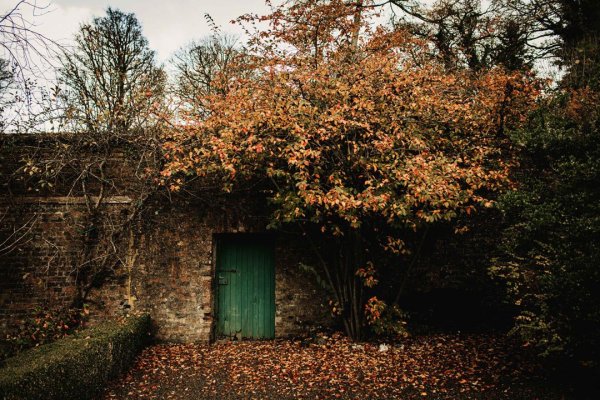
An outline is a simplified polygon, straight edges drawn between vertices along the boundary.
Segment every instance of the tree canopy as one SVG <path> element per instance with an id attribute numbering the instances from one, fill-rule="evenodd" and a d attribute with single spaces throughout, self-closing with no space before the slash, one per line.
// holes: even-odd
<path id="1" fill-rule="evenodd" d="M 65 117 L 75 129 L 84 129 L 95 132 L 115 131 L 121 133 L 133 128 L 140 128 L 148 125 L 152 117 L 152 112 L 161 101 L 164 93 L 166 76 L 163 70 L 156 66 L 154 51 L 149 49 L 147 39 L 143 36 L 142 29 L 135 15 L 108 8 L 105 16 L 94 18 L 91 23 L 82 24 L 76 38 L 76 48 L 72 51 L 65 51 L 61 59 L 62 67 L 59 71 L 60 80 L 64 87 L 62 98 L 65 103 Z"/>
<path id="2" fill-rule="evenodd" d="M 202 102 L 209 94 L 222 93 L 227 90 L 228 82 L 232 76 L 244 73 L 242 58 L 245 57 L 243 49 L 239 46 L 235 37 L 221 33 L 217 31 L 213 35 L 197 41 L 193 41 L 178 50 L 173 57 L 173 62 L 176 72 L 174 92 L 181 105 L 188 113 L 196 113 L 198 118 L 206 118 L 206 113 Z"/>
<path id="3" fill-rule="evenodd" d="M 324 235 L 335 239 L 340 246 L 339 257 L 323 264 L 323 269 L 342 312 L 347 332 L 355 338 L 360 337 L 366 302 L 362 294 L 363 280 L 373 284 L 376 279 L 363 279 L 375 274 L 376 261 L 364 252 L 370 241 L 395 252 L 404 252 L 401 229 L 415 230 L 439 220 L 451 220 L 461 214 L 470 214 L 475 208 L 492 206 L 490 194 L 507 184 L 511 160 L 509 144 L 503 130 L 520 124 L 537 91 L 530 77 L 495 68 L 475 73 L 468 70 L 447 70 L 442 59 L 429 55 L 430 43 L 405 31 L 371 26 L 371 12 L 342 1 L 321 2 L 309 1 L 283 6 L 261 20 L 269 22 L 269 28 L 258 33 L 253 42 L 254 73 L 247 77 L 234 77 L 227 93 L 209 95 L 206 100 L 209 116 L 203 121 L 189 120 L 175 132 L 167 146 L 169 160 L 162 175 L 218 175 L 226 189 L 233 190 L 254 179 L 268 179 L 272 184 L 267 193 L 273 205 L 272 225 L 291 223 L 316 228 Z M 177 188 L 182 178 L 175 178 L 172 188 Z M 386 228 L 378 232 L 377 224 Z"/>

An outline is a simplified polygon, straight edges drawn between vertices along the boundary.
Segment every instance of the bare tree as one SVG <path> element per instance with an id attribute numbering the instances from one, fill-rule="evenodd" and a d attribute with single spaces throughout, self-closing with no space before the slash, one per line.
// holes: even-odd
<path id="1" fill-rule="evenodd" d="M 96 18 L 91 23 L 83 24 L 75 38 L 76 46 L 73 52 L 65 52 L 61 58 L 60 80 L 65 89 L 62 97 L 66 105 L 65 118 L 72 122 L 76 130 L 85 130 L 97 132 L 113 131 L 123 133 L 133 129 L 145 128 L 151 124 L 153 112 L 162 101 L 164 93 L 166 76 L 163 70 L 156 65 L 154 51 L 150 50 L 139 23 L 134 14 L 127 14 L 115 9 L 108 8 L 105 16 Z"/>
<path id="2" fill-rule="evenodd" d="M 11 105 L 12 101 L 10 94 L 8 93 L 9 89 L 14 83 L 14 73 L 8 61 L 4 59 L 0 59 L 0 117 L 4 114 L 5 109 Z M 0 131 L 4 130 L 5 126 L 5 122 L 4 118 L 0 118 Z"/>
<path id="3" fill-rule="evenodd" d="M 588 51 L 588 57 L 598 57 L 589 50 L 595 48 L 600 32 L 600 3 L 596 0 L 491 0 L 484 2 L 480 0 L 438 0 L 427 6 L 423 0 L 386 0 L 375 5 L 390 5 L 396 14 L 395 22 L 408 28 L 415 33 L 433 40 L 439 53 L 449 65 L 459 66 L 465 64 L 472 69 L 499 64 L 511 69 L 519 69 L 533 64 L 538 59 L 552 59 L 560 65 L 570 65 L 572 70 L 578 70 L 577 74 L 591 74 L 584 62 L 573 64 L 571 58 L 578 57 L 577 52 Z"/>
<path id="4" fill-rule="evenodd" d="M 221 33 L 217 31 L 213 35 L 198 41 L 193 41 L 176 52 L 172 60 L 176 73 L 174 91 L 176 96 L 183 104 L 184 108 L 198 113 L 200 117 L 204 116 L 205 110 L 202 103 L 207 96 L 213 94 L 225 94 L 228 89 L 228 84 L 233 76 L 238 76 L 246 71 L 244 67 L 247 56 L 243 48 L 237 45 L 237 41 L 235 37 Z"/>
<path id="5" fill-rule="evenodd" d="M 530 30 L 538 38 L 547 39 L 543 41 L 539 40 L 532 45 L 548 54 L 553 55 L 557 63 L 566 73 L 561 82 L 571 86 L 585 86 L 591 84 L 598 85 L 600 73 L 600 2 L 596 0 L 505 0 L 507 7 L 520 15 L 526 20 Z"/>
<path id="6" fill-rule="evenodd" d="M 72 222 L 80 236 L 73 241 L 73 248 L 66 250 L 56 247 L 57 256 L 52 258 L 52 265 L 70 271 L 77 289 L 71 306 L 81 307 L 91 290 L 99 285 L 119 267 L 131 264 L 129 257 L 135 244 L 130 238 L 141 221 L 149 200 L 160 188 L 155 182 L 162 161 L 159 128 L 154 113 L 162 107 L 165 88 L 165 72 L 156 65 L 154 52 L 149 48 L 136 16 L 109 8 L 104 16 L 82 25 L 76 37 L 76 45 L 72 52 L 63 49 L 59 74 L 62 89 L 56 93 L 66 126 L 75 130 L 74 134 L 40 135 L 29 149 L 18 156 L 21 166 L 14 174 L 27 180 L 27 185 L 45 193 L 73 199 L 80 209 Z M 18 239 L 18 246 L 22 246 L 27 237 L 20 238 L 30 225 L 22 224 L 6 235 L 12 244 Z M 128 185 L 119 185 L 125 172 Z"/>
<path id="7" fill-rule="evenodd" d="M 37 85 L 38 80 L 48 82 L 55 69 L 56 57 L 62 48 L 58 43 L 39 32 L 35 22 L 37 18 L 51 11 L 49 2 L 41 3 L 35 0 L 20 0 L 13 2 L 12 6 L 0 13 L 0 114 L 3 118 L 0 128 L 2 131 L 10 129 L 19 131 L 30 125 L 40 111 L 40 102 L 45 101 L 47 92 Z"/>
<path id="8" fill-rule="evenodd" d="M 519 16 L 517 12 L 504 4 L 504 0 L 493 0 L 483 5 L 480 0 L 439 0 L 428 6 L 417 0 L 389 0 L 385 4 L 391 4 L 395 13 L 394 22 L 400 27 L 405 28 L 417 35 L 431 40 L 435 44 L 437 52 L 448 67 L 467 67 L 472 70 L 478 70 L 487 66 L 500 65 L 512 70 L 525 68 L 532 65 L 534 59 L 537 55 L 529 45 L 533 39 L 527 21 Z"/>
<path id="9" fill-rule="evenodd" d="M 31 76 L 38 77 L 43 74 L 48 67 L 52 65 L 52 60 L 60 46 L 54 41 L 38 31 L 32 19 L 50 11 L 50 3 L 40 4 L 34 0 L 19 0 L 9 9 L 0 14 L 0 44 L 1 56 L 12 70 L 13 76 L 26 86 Z M 26 15 L 31 12 L 31 16 Z"/>
<path id="10" fill-rule="evenodd" d="M 33 79 L 43 77 L 45 71 L 51 64 L 51 60 L 60 46 L 54 41 L 37 31 L 33 19 L 49 11 L 49 4 L 42 5 L 34 0 L 16 0 L 12 6 L 0 14 L 0 132 L 4 131 L 9 123 L 5 117 L 5 111 L 10 108 L 20 108 L 31 109 L 31 101 L 33 85 Z M 14 251 L 31 239 L 30 234 L 32 229 L 37 221 L 36 215 L 26 221 L 19 221 L 11 218 L 14 211 L 7 202 L 0 211 L 0 225 L 4 228 L 0 240 L 0 256 L 4 256 Z M 0 171 L 0 186 L 3 190 L 7 189 L 8 181 L 11 177 Z M 19 111 L 13 109 L 12 113 L 17 116 Z"/>

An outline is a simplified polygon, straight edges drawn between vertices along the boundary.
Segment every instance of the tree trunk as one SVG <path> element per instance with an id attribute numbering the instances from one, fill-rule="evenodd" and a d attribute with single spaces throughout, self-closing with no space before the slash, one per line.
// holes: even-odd
<path id="1" fill-rule="evenodd" d="M 342 310 L 341 319 L 346 335 L 357 342 L 363 338 L 364 316 L 363 309 L 364 301 L 363 284 L 356 275 L 357 269 L 364 265 L 364 249 L 360 232 L 354 229 L 348 229 L 339 241 L 327 242 L 324 249 L 316 245 L 315 240 L 308 240 L 320 263 L 327 281 L 335 300 Z M 325 258 L 324 254 L 336 254 L 337 256 Z M 332 247 L 337 247 L 337 251 L 332 251 Z"/>
<path id="2" fill-rule="evenodd" d="M 343 310 L 342 317 L 346 333 L 352 340 L 358 341 L 363 338 L 364 317 L 363 310 L 363 286 L 356 274 L 357 269 L 364 264 L 363 245 L 360 234 L 357 230 L 349 229 L 342 239 L 339 248 L 339 257 L 337 265 L 337 269 L 341 278 L 338 284 L 337 292 L 341 294 L 339 302 Z"/>

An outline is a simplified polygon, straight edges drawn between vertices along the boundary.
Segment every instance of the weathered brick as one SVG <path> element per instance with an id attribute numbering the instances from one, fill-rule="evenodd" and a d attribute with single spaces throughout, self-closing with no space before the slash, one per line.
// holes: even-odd
<path id="1" fill-rule="evenodd" d="M 207 205 L 176 198 L 170 203 L 157 199 L 149 203 L 141 228 L 135 236 L 137 256 L 131 270 L 122 265 L 118 266 L 110 278 L 90 293 L 89 301 L 92 322 L 121 315 L 132 310 L 149 312 L 157 325 L 159 339 L 187 342 L 210 340 L 215 321 L 214 308 L 215 235 L 230 232 L 262 232 L 265 228 L 265 218 L 248 217 L 248 213 L 229 206 L 211 204 L 212 210 Z M 68 307 L 76 294 L 74 266 L 81 255 L 83 220 L 86 214 L 85 201 L 76 194 L 69 196 L 60 189 L 32 194 L 26 190 L 27 182 L 18 182 L 9 196 L 8 182 L 0 182 L 0 214 L 5 216 L 0 227 L 0 243 L 12 230 L 37 217 L 26 242 L 9 254 L 0 255 L 0 330 L 4 333 L 17 325 L 19 320 L 39 306 Z M 311 263 L 300 238 L 280 235 L 276 247 L 276 336 L 298 335 L 331 322 L 322 290 L 316 286 L 311 276 L 299 270 L 298 262 Z M 131 167 L 122 157 L 124 153 L 116 151 L 111 158 L 108 172 L 114 174 L 115 188 L 102 211 L 119 217 L 126 208 L 128 188 L 133 185 Z M 9 176 L 20 167 L 18 145 L 13 144 L 7 156 L 5 147 L 0 147 L 0 178 Z M 129 254 L 124 247 L 122 255 Z"/>

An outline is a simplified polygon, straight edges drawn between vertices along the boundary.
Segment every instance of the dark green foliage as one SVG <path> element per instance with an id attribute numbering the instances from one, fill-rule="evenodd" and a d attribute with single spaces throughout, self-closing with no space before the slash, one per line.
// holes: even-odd
<path id="1" fill-rule="evenodd" d="M 6 361 L 6 365 L 0 371 L 0 399 L 7 400 L 59 399 L 63 400 L 74 399 L 78 400 L 91 398 L 101 390 L 109 379 L 113 378 L 126 369 L 149 338 L 152 323 L 148 315 L 138 317 L 132 317 L 123 322 L 113 322 L 83 331 L 73 336 L 25 352 Z"/>
<path id="2" fill-rule="evenodd" d="M 596 366 L 600 356 L 600 250 L 600 109 L 599 94 L 591 89 L 562 91 L 533 114 L 529 128 L 515 135 L 516 142 L 524 145 L 523 169 L 519 175 L 520 187 L 501 198 L 501 205 L 508 225 L 501 244 L 504 254 L 491 269 L 491 273 L 506 282 L 511 301 L 521 309 L 513 330 L 528 344 L 533 346 L 544 356 L 566 356 L 586 367 Z"/>
<path id="3" fill-rule="evenodd" d="M 545 2 L 537 0 L 529 3 L 543 13 L 537 23 L 554 34 L 554 53 L 559 57 L 558 64 L 565 70 L 556 93 L 549 93 L 539 108 L 532 113 L 528 127 L 514 134 L 514 142 L 522 147 L 522 167 L 517 176 L 518 188 L 504 196 L 500 203 L 507 224 L 501 243 L 502 254 L 490 269 L 491 274 L 505 282 L 510 301 L 519 308 L 513 331 L 540 354 L 563 362 L 570 360 L 592 372 L 600 370 L 600 231 L 600 50 L 598 17 L 600 13 L 600 3 L 595 0 L 560 0 Z"/>
<path id="4" fill-rule="evenodd" d="M 407 321 L 410 316 L 397 305 L 394 304 L 389 306 L 387 304 L 381 313 L 381 317 L 374 321 L 370 326 L 372 333 L 381 339 L 398 340 L 405 338 L 409 335 L 407 328 Z"/>

